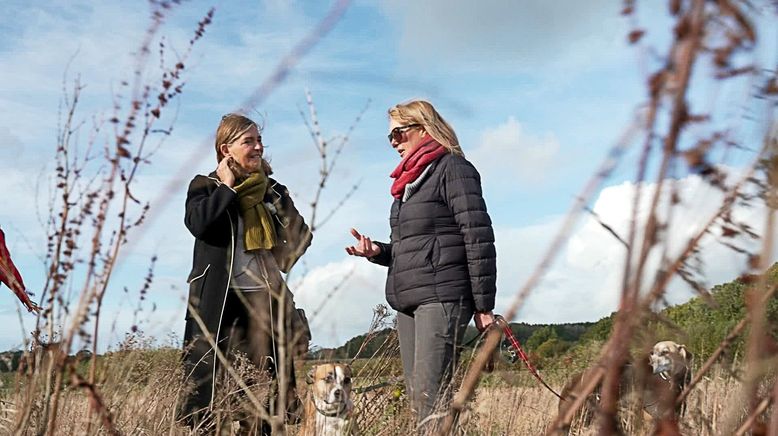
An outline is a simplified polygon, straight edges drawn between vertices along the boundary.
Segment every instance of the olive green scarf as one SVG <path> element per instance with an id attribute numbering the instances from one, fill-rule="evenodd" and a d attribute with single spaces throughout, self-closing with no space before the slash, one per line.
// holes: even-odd
<path id="1" fill-rule="evenodd" d="M 244 240 L 246 251 L 261 249 L 271 249 L 275 245 L 276 237 L 274 226 L 269 212 L 263 202 L 268 183 L 268 179 L 264 171 L 260 170 L 251 174 L 234 188 L 238 195 L 239 209 L 244 223 Z"/>

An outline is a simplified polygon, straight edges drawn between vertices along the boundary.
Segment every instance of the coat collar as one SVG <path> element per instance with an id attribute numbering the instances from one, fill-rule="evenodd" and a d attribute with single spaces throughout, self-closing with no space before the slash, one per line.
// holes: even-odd
<path id="1" fill-rule="evenodd" d="M 224 183 L 218 178 L 216 171 L 213 171 L 207 175 L 208 178 L 213 180 L 219 184 L 220 184 Z M 272 177 L 268 177 L 268 184 L 270 187 L 274 187 L 278 182 Z"/>

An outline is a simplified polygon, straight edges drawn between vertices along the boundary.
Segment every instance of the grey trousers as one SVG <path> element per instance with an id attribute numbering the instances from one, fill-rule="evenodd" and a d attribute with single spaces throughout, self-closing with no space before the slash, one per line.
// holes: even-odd
<path id="1" fill-rule="evenodd" d="M 447 408 L 451 392 L 449 384 L 456 367 L 458 356 L 458 347 L 462 342 L 465 331 L 474 311 L 472 301 L 432 303 L 419 306 L 410 313 L 398 312 L 397 321 L 401 355 L 405 377 L 405 381 L 412 408 L 417 412 L 420 422 L 437 408 L 442 409 Z"/>

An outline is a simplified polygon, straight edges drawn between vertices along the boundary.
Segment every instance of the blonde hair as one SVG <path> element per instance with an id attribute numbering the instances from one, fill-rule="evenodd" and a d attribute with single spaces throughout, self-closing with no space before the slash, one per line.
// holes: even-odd
<path id="1" fill-rule="evenodd" d="M 458 139 L 453 129 L 449 124 L 436 110 L 431 103 L 423 100 L 413 100 L 408 102 L 395 105 L 388 110 L 389 117 L 404 125 L 415 124 L 420 124 L 429 135 L 455 155 L 465 156 L 459 144 Z"/>
<path id="2" fill-rule="evenodd" d="M 242 115 L 234 113 L 231 113 L 223 116 L 216 132 L 215 142 L 215 146 L 217 157 L 217 162 L 221 162 L 224 156 L 220 149 L 220 144 L 231 144 L 252 127 L 257 127 L 259 132 L 259 126 L 252 120 Z"/>
<path id="3" fill-rule="evenodd" d="M 217 163 L 219 163 L 225 158 L 220 148 L 220 144 L 231 144 L 252 127 L 256 127 L 261 136 L 263 129 L 254 121 L 243 115 L 235 113 L 230 113 L 223 116 L 216 131 L 215 144 Z M 267 175 L 272 174 L 272 170 L 269 162 L 262 156 L 262 167 Z"/>

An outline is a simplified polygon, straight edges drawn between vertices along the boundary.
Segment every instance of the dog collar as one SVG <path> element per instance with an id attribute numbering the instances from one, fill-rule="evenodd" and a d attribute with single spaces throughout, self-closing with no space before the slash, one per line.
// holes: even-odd
<path id="1" fill-rule="evenodd" d="M 317 406 L 315 400 L 314 403 L 314 407 L 317 411 L 319 413 L 327 417 L 340 417 L 346 409 L 347 407 L 347 403 L 342 403 L 341 405 L 336 411 L 332 412 L 328 412 L 321 409 Z"/>

